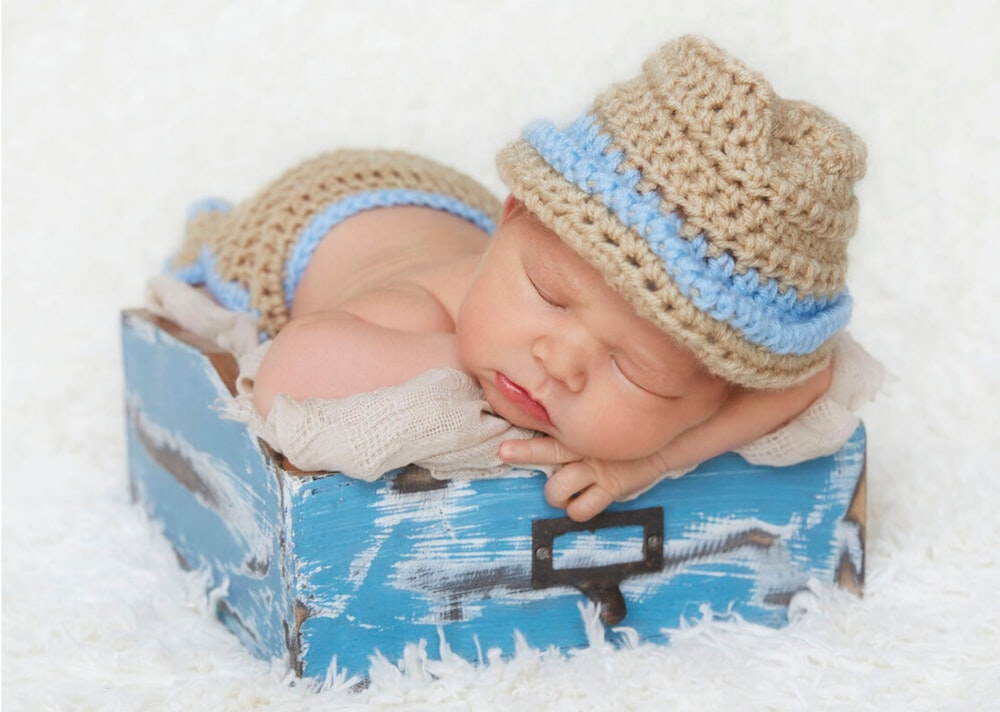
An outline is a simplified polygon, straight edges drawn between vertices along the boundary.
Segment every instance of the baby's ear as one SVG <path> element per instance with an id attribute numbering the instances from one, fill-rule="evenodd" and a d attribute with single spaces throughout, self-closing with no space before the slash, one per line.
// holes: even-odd
<path id="1" fill-rule="evenodd" d="M 509 194 L 504 202 L 502 217 L 502 221 L 505 221 L 522 208 L 523 204 L 513 194 Z"/>

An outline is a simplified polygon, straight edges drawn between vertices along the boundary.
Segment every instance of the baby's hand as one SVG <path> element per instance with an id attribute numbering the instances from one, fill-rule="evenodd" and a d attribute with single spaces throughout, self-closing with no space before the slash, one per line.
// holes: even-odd
<path id="1" fill-rule="evenodd" d="M 524 440 L 505 442 L 500 449 L 500 456 L 505 462 L 516 465 L 547 464 L 560 466 L 548 480 L 545 487 L 546 500 L 553 506 L 565 509 L 571 519 L 582 522 L 591 519 L 615 501 L 640 492 L 652 485 L 668 468 L 659 452 L 640 459 L 628 461 L 609 461 L 581 457 L 552 437 L 546 436 Z"/>

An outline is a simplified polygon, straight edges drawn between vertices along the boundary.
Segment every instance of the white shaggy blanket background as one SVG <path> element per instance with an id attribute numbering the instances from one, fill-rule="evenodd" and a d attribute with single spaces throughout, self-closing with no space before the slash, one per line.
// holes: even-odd
<path id="1" fill-rule="evenodd" d="M 5 0 L 3 4 L 2 423 L 2 699 L 7 710 L 322 710 L 342 708 L 457 710 L 1000 709 L 1000 458 L 998 145 L 1000 66 L 996 2 L 634 1 L 266 0 Z M 407 148 L 460 167 L 501 192 L 492 164 L 495 152 L 533 118 L 572 119 L 609 82 L 630 77 L 659 42 L 687 32 L 705 34 L 768 76 L 781 94 L 822 104 L 857 130 L 869 143 L 869 173 L 860 186 L 861 228 L 852 246 L 850 280 L 857 304 L 852 332 L 893 374 L 884 394 L 862 412 L 869 429 L 868 584 L 864 600 L 826 591 L 802 618 L 779 632 L 739 623 L 690 626 L 668 647 L 592 648 L 568 654 L 525 649 L 510 661 L 426 660 L 421 651 L 374 667 L 369 687 L 352 693 L 353 680 L 333 676 L 321 690 L 288 676 L 283 662 L 253 659 L 210 614 L 199 575 L 179 569 L 170 548 L 127 496 L 118 311 L 141 302 L 144 282 L 177 244 L 187 203 L 206 194 L 242 199 L 287 167 L 322 150 L 341 145 Z"/>

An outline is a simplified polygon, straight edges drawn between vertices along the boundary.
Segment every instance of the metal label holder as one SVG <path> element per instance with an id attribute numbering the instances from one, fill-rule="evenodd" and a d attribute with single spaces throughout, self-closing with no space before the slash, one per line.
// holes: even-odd
<path id="1" fill-rule="evenodd" d="M 532 588 L 540 589 L 556 586 L 570 586 L 575 587 L 600 606 L 600 615 L 603 622 L 609 625 L 620 623 L 628 612 L 619 585 L 626 577 L 657 572 L 663 569 L 664 510 L 661 506 L 635 510 L 604 512 L 586 522 L 576 522 L 566 517 L 532 521 Z M 642 560 L 589 567 L 569 568 L 554 568 L 555 539 L 564 534 L 583 531 L 596 533 L 601 529 L 642 526 L 643 531 Z"/>

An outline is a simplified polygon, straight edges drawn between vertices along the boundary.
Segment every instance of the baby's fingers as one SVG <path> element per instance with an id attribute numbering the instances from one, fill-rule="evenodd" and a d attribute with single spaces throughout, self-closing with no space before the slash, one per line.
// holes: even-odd
<path id="1" fill-rule="evenodd" d="M 614 501 L 613 497 L 596 483 L 596 472 L 585 462 L 567 464 L 548 479 L 545 488 L 546 499 L 551 506 L 565 509 L 571 519 L 582 522 L 587 521 L 601 512 Z"/>
<path id="2" fill-rule="evenodd" d="M 500 458 L 508 464 L 521 465 L 559 465 L 580 460 L 579 455 L 565 447 L 562 443 L 551 437 L 546 436 L 521 440 L 511 439 L 501 444 L 499 451 Z"/>
<path id="3" fill-rule="evenodd" d="M 593 518 L 615 501 L 613 497 L 605 490 L 596 485 L 592 485 L 586 489 L 577 497 L 571 501 L 566 508 L 567 515 L 573 520 L 579 522 L 586 522 Z"/>
<path id="4" fill-rule="evenodd" d="M 595 483 L 595 472 L 585 463 L 579 462 L 569 464 L 559 469 L 547 480 L 544 490 L 546 500 L 551 506 L 566 509 L 572 500 L 577 497 L 586 489 Z"/>

